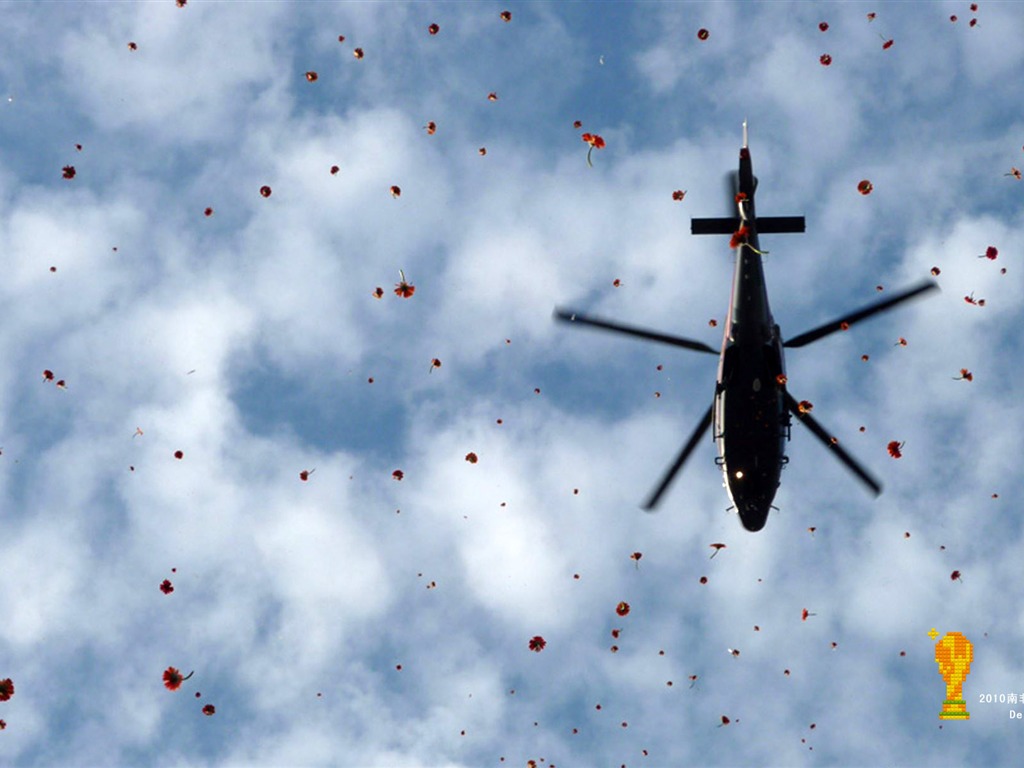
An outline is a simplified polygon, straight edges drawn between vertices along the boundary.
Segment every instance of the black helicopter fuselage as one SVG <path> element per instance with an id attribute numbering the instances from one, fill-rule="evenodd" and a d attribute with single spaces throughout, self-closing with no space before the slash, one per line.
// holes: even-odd
<path id="1" fill-rule="evenodd" d="M 695 235 L 730 235 L 730 247 L 735 250 L 735 265 L 730 304 L 720 351 L 701 341 L 634 326 L 565 309 L 555 309 L 555 319 L 720 357 L 714 399 L 643 507 L 653 510 L 710 426 L 719 452 L 717 462 L 724 472 L 727 490 L 745 529 L 758 532 L 765 526 L 787 459 L 783 450 L 790 436 L 791 417 L 795 417 L 877 496 L 882 485 L 841 446 L 838 439 L 809 414 L 810 405 L 796 400 L 788 391 L 783 349 L 802 347 L 938 288 L 936 282 L 929 280 L 784 340 L 770 310 L 758 234 L 799 233 L 806 231 L 803 216 L 757 217 L 753 203 L 757 185 L 747 141 L 747 127 L 745 122 L 734 199 L 737 214 L 722 218 L 692 218 L 690 231 Z"/>
<path id="2" fill-rule="evenodd" d="M 718 463 L 724 472 L 726 487 L 745 528 L 756 532 L 764 527 L 779 484 L 782 468 L 787 460 L 784 451 L 790 423 L 785 397 L 785 372 L 782 340 L 770 310 L 758 236 L 754 201 L 755 185 L 749 148 L 741 148 L 736 201 L 739 225 L 730 242 L 736 251 L 731 300 L 725 327 L 716 385 L 713 416 L 714 437 L 719 451 Z"/>

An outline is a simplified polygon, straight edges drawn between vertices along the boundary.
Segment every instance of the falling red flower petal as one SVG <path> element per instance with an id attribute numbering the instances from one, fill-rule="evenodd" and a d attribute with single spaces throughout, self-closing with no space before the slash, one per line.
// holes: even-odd
<path id="1" fill-rule="evenodd" d="M 478 455 L 474 452 L 469 452 L 465 457 L 465 459 L 468 463 L 475 464 L 478 462 Z"/>
<path id="2" fill-rule="evenodd" d="M 699 40 L 707 40 L 709 36 L 709 32 L 706 28 L 702 28 L 697 31 L 697 36 Z"/>
<path id="3" fill-rule="evenodd" d="M 539 653 L 545 648 L 546 642 L 544 638 L 538 635 L 529 640 L 528 646 L 531 651 Z"/>
<path id="4" fill-rule="evenodd" d="M 0 702 L 8 701 L 15 694 L 15 687 L 11 678 L 0 680 Z"/>
<path id="5" fill-rule="evenodd" d="M 617 615 L 621 616 L 625 616 L 629 614 L 630 610 L 630 605 L 624 601 L 620 601 L 616 608 Z"/>
<path id="6" fill-rule="evenodd" d="M 901 450 L 904 444 L 903 442 L 893 440 L 888 443 L 887 447 L 887 451 L 890 456 L 895 459 L 901 458 L 902 454 Z"/>
<path id="7" fill-rule="evenodd" d="M 685 197 L 687 191 L 681 190 L 676 190 L 672 193 L 672 197 L 674 201 L 682 201 Z"/>
<path id="8" fill-rule="evenodd" d="M 313 82 L 317 81 L 318 77 L 317 72 L 313 71 L 306 71 L 305 76 L 308 82 Z"/>
<path id="9" fill-rule="evenodd" d="M 265 185 L 260 188 L 260 194 L 265 198 L 269 198 L 272 193 L 271 187 L 266 185 Z"/>
<path id="10" fill-rule="evenodd" d="M 821 55 L 819 60 L 822 65 L 827 67 L 831 65 L 832 61 L 832 57 L 827 53 Z"/>
<path id="11" fill-rule="evenodd" d="M 439 25 L 435 23 L 431 23 L 428 28 L 429 35 L 437 35 L 440 29 Z"/>
<path id="12" fill-rule="evenodd" d="M 216 711 L 215 706 L 211 704 L 206 704 L 202 709 L 202 713 L 207 716 L 213 716 Z"/>
<path id="13" fill-rule="evenodd" d="M 829 24 L 826 22 L 823 22 L 819 23 L 818 27 L 821 32 L 826 32 L 829 28 Z"/>
<path id="14" fill-rule="evenodd" d="M 404 473 L 401 469 L 397 469 L 392 472 L 392 476 L 395 481 L 401 481 L 404 477 Z"/>
<path id="15" fill-rule="evenodd" d="M 76 170 L 74 166 L 71 165 L 63 166 L 62 173 L 63 178 L 69 180 L 74 178 L 76 174 Z"/>
<path id="16" fill-rule="evenodd" d="M 870 181 L 865 179 L 859 182 L 857 189 L 862 195 L 866 195 L 870 194 L 873 190 L 873 185 Z"/>
<path id="17" fill-rule="evenodd" d="M 160 584 L 160 590 L 165 594 L 169 594 L 173 592 L 174 588 L 170 580 L 166 579 Z"/>

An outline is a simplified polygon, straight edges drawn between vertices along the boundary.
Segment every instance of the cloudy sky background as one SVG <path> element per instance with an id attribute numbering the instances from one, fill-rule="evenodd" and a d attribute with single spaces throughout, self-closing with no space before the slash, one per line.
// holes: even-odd
<path id="1" fill-rule="evenodd" d="M 161 3 L 5 4 L 0 88 L 0 356 L 0 678 L 12 677 L 17 694 L 1 706 L 0 761 L 17 765 L 208 764 L 403 766 L 757 764 L 1010 765 L 1024 740 L 1008 704 L 978 703 L 979 694 L 1024 694 L 1021 496 L 1022 183 L 1003 175 L 1024 162 L 1019 83 L 1024 7 L 1014 3 L 798 3 L 579 4 Z M 689 236 L 690 217 L 728 215 L 722 175 L 735 168 L 742 119 L 749 118 L 760 215 L 806 215 L 807 234 L 763 237 L 773 313 L 788 337 L 924 278 L 937 265 L 942 293 L 788 355 L 790 389 L 886 486 L 876 501 L 798 424 L 768 527 L 751 535 L 730 511 L 709 436 L 653 516 L 638 508 L 712 399 L 715 359 L 554 324 L 557 304 L 720 344 L 733 261 L 725 238 Z M 964 687 L 970 723 L 938 720 L 944 693 L 929 628 L 963 632 L 974 644 L 974 663 Z M 575 120 L 607 141 L 589 168 Z M 173 694 L 160 681 L 168 665 L 196 675 Z M 391 293 L 402 269 L 417 291 L 407 300 Z M 906 441 L 900 461 L 885 454 L 889 440 Z"/>

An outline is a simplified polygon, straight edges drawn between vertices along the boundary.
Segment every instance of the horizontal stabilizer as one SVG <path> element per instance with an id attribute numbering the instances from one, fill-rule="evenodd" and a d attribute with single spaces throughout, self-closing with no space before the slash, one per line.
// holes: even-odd
<path id="1" fill-rule="evenodd" d="M 805 220 L 803 216 L 785 216 L 783 217 L 758 217 L 756 220 L 756 228 L 759 233 L 764 234 L 791 233 L 805 233 Z"/>
<path id="2" fill-rule="evenodd" d="M 801 216 L 786 216 L 784 217 L 757 217 L 755 226 L 758 233 L 763 234 L 794 233 L 805 233 L 805 219 Z M 696 235 L 707 235 L 711 234 L 726 235 L 732 235 L 741 227 L 741 220 L 737 217 L 727 217 L 723 218 L 691 218 L 691 234 Z"/>
<path id="3" fill-rule="evenodd" d="M 725 218 L 691 218 L 691 234 L 696 235 L 716 234 L 727 235 L 731 235 L 739 229 L 740 225 L 740 221 L 738 217 L 729 217 Z"/>

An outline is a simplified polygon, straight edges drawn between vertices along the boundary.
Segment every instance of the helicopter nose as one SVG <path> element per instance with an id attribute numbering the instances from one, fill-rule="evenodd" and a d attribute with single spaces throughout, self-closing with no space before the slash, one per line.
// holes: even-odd
<path id="1" fill-rule="evenodd" d="M 740 515 L 741 521 L 745 529 L 751 532 L 757 532 L 765 527 L 768 515 L 768 507 L 760 505 L 756 503 L 748 503 L 740 509 Z"/>

